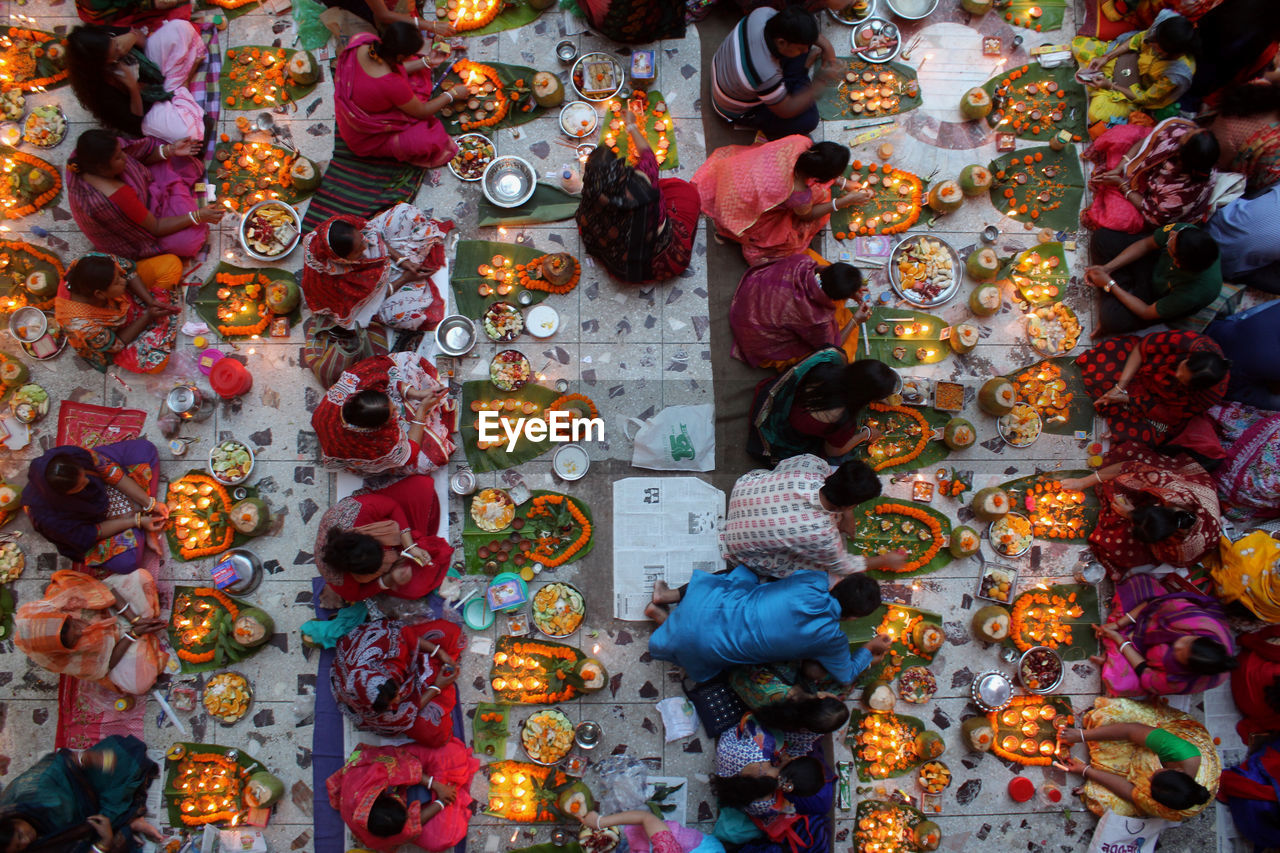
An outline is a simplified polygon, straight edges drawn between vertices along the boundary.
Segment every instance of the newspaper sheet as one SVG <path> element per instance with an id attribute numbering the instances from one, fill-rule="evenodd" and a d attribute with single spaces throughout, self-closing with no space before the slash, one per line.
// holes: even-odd
<path id="1" fill-rule="evenodd" d="M 650 600 L 655 582 L 660 579 L 674 587 L 687 583 L 695 570 L 715 572 L 725 566 L 719 550 L 719 533 L 726 510 L 726 494 L 696 477 L 643 477 L 618 480 L 613 487 L 613 578 L 615 618 L 630 621 L 645 621 L 643 610 Z"/>

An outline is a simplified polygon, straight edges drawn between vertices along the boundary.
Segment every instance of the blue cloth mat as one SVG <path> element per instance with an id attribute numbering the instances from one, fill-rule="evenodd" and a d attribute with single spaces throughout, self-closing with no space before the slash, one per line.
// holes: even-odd
<path id="1" fill-rule="evenodd" d="M 335 656 L 334 649 L 321 650 L 318 661 L 315 703 L 312 760 L 313 775 L 314 849 L 318 851 L 341 851 L 346 849 L 346 829 L 340 813 L 330 805 L 327 794 L 326 780 L 343 767 L 347 756 L 343 738 L 343 714 L 337 704 L 330 687 L 329 673 Z M 454 735 L 465 742 L 462 708 L 460 702 L 453 711 Z M 313 579 L 313 601 L 318 602 L 326 581 L 318 577 Z M 432 618 L 440 618 L 443 611 L 443 602 L 436 596 L 432 596 Z M 322 608 L 317 603 L 315 607 L 317 618 L 329 618 L 336 612 Z M 466 853 L 466 839 L 454 847 L 455 853 Z"/>

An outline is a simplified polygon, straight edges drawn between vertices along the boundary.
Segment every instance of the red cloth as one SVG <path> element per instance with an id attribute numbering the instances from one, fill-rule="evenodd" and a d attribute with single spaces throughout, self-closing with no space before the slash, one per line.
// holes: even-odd
<path id="1" fill-rule="evenodd" d="M 1140 233 L 1148 228 L 1142 213 L 1127 200 L 1123 192 L 1116 186 L 1090 180 L 1090 189 L 1093 194 L 1093 202 L 1081 213 L 1081 224 L 1090 229 L 1105 228 L 1132 234 Z M 1153 131 L 1152 127 L 1130 124 L 1125 124 L 1110 128 L 1095 140 L 1082 154 L 1082 158 L 1095 164 L 1098 171 L 1115 169 L 1134 143 L 1146 138 Z"/>
<path id="2" fill-rule="evenodd" d="M 305 250 L 306 256 L 302 272 L 301 289 L 308 308 L 313 312 L 329 312 L 340 320 L 346 320 L 356 307 L 365 302 L 384 279 L 389 261 L 388 257 L 347 259 L 336 254 L 329 245 L 328 236 L 333 223 L 342 222 L 352 226 L 358 232 L 363 230 L 368 221 L 351 215 L 339 214 L 323 222 L 306 241 Z"/>
<path id="3" fill-rule="evenodd" d="M 1243 716 L 1235 729 L 1246 744 L 1253 735 L 1280 730 L 1280 713 L 1267 702 L 1264 691 L 1280 679 L 1280 646 L 1267 641 L 1280 637 L 1280 625 L 1271 625 L 1257 631 L 1240 635 L 1237 640 L 1243 650 L 1238 659 L 1240 664 L 1231 674 L 1231 692 L 1236 705 Z"/>
<path id="4" fill-rule="evenodd" d="M 109 197 L 127 218 L 140 225 L 144 225 L 149 212 L 132 188 L 126 185 L 115 192 Z"/>

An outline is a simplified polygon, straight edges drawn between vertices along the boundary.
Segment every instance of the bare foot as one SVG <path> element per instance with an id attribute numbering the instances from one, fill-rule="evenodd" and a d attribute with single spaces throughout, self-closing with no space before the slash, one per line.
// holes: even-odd
<path id="1" fill-rule="evenodd" d="M 678 603 L 680 599 L 680 595 L 678 591 L 672 589 L 662 580 L 656 581 L 651 601 L 655 604 L 671 604 Z"/>
<path id="2" fill-rule="evenodd" d="M 160 542 L 158 536 L 155 532 L 148 532 L 146 536 L 146 541 L 147 547 L 154 551 L 158 555 L 162 557 L 164 556 L 164 552 Z"/>
<path id="3" fill-rule="evenodd" d="M 655 603 L 651 603 L 644 609 L 644 614 L 651 620 L 659 625 L 663 624 L 669 616 L 668 612 L 662 605 Z"/>
<path id="4" fill-rule="evenodd" d="M 152 824 L 144 818 L 135 818 L 129 825 L 136 832 L 155 842 L 160 843 L 164 842 L 165 836 Z"/>

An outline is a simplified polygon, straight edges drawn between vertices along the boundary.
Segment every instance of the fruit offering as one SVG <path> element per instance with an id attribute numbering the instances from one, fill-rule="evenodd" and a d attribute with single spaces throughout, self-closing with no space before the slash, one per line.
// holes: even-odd
<path id="1" fill-rule="evenodd" d="M 10 541 L 0 542 L 0 584 L 12 582 L 21 576 L 25 567 L 25 555 L 16 542 Z"/>
<path id="2" fill-rule="evenodd" d="M 1015 377 L 1014 386 L 1017 399 L 1032 406 L 1040 413 L 1046 424 L 1065 423 L 1069 419 L 1071 403 L 1075 397 L 1074 392 L 1068 390 L 1068 383 L 1063 377 L 1062 367 L 1052 361 L 1046 361 L 1030 367 Z"/>
<path id="3" fill-rule="evenodd" d="M 237 722 L 246 715 L 252 699 L 252 694 L 248 681 L 243 675 L 233 672 L 224 672 L 213 677 L 205 686 L 202 702 L 206 711 L 221 723 L 229 725 Z"/>
<path id="4" fill-rule="evenodd" d="M 1071 592 L 1066 595 L 1043 589 L 1036 589 L 1024 593 L 1015 601 L 1012 612 L 1011 637 L 1015 646 L 1021 651 L 1026 651 L 1034 646 L 1041 645 L 1054 649 L 1071 645 L 1074 638 L 1072 622 L 1077 622 L 1085 616 L 1085 610 L 1077 600 L 1077 592 Z"/>
<path id="5" fill-rule="evenodd" d="M 937 693 L 937 685 L 935 677 L 925 666 L 912 666 L 903 671 L 899 679 L 899 694 L 904 701 L 914 704 L 922 704 L 927 702 Z"/>
<path id="6" fill-rule="evenodd" d="M 1033 407 L 1024 403 L 1016 403 L 1011 412 L 1000 417 L 997 423 L 1000 434 L 1011 446 L 1021 448 L 1029 447 L 1037 440 L 1041 433 L 1043 425 L 1039 412 Z"/>
<path id="7" fill-rule="evenodd" d="M 61 109 L 56 105 L 42 105 L 34 109 L 28 116 L 24 125 L 23 141 L 41 148 L 53 148 L 62 142 L 67 130 L 67 121 Z"/>
<path id="8" fill-rule="evenodd" d="M 549 709 L 534 714 L 525 721 L 521 730 L 521 743 L 530 759 L 536 763 L 544 765 L 553 765 L 563 760 L 573 745 L 574 727 L 565 714 L 557 709 Z"/>
<path id="9" fill-rule="evenodd" d="M 573 634 L 580 626 L 585 615 L 585 602 L 580 592 L 574 586 L 561 582 L 555 582 L 542 587 L 535 595 L 533 601 L 533 618 L 535 626 L 546 635 L 555 638 L 564 638 Z"/>
<path id="10" fill-rule="evenodd" d="M 1067 353 L 1077 345 L 1082 329 L 1074 311 L 1063 302 L 1055 302 L 1033 309 L 1027 316 L 1027 335 L 1034 348 L 1043 355 L 1054 356 Z"/>
<path id="11" fill-rule="evenodd" d="M 506 491 L 498 488 L 486 488 L 478 493 L 471 503 L 470 512 L 471 518 L 480 529 L 492 533 L 506 529 L 512 522 L 515 516 L 516 508 L 514 502 Z"/>
<path id="12" fill-rule="evenodd" d="M 992 546 L 999 554 L 1009 557 L 1021 556 L 1029 550 L 1033 541 L 1032 526 L 1027 517 L 1019 513 L 1011 512 L 990 523 L 990 539 Z"/>
<path id="13" fill-rule="evenodd" d="M 607 121 L 602 130 L 600 143 L 611 148 L 616 155 L 633 165 L 637 162 L 639 154 L 632 146 L 624 117 L 624 109 L 635 115 L 637 125 L 643 133 L 660 168 L 675 168 L 679 163 L 676 155 L 674 121 L 660 92 L 637 89 L 626 101 L 616 98 L 608 102 L 606 114 Z"/>
<path id="14" fill-rule="evenodd" d="M 998 566 L 988 565 L 980 580 L 978 596 L 1007 604 L 1011 600 L 1012 592 L 1016 584 L 1017 576 L 1015 572 Z"/>
<path id="15" fill-rule="evenodd" d="M 1024 687 L 1031 692 L 1043 693 L 1054 688 L 1063 675 L 1063 664 L 1061 658 L 1050 648 L 1036 647 L 1028 651 L 1021 660 L 1019 667 L 1019 678 Z"/>
<path id="16" fill-rule="evenodd" d="M 252 452 L 248 446 L 237 440 L 227 440 L 215 446 L 210 455 L 210 468 L 214 478 L 225 485 L 235 485 L 247 479 L 252 470 L 254 462 Z"/>
<path id="17" fill-rule="evenodd" d="M 533 378 L 532 367 L 527 357 L 517 350 L 503 350 L 496 354 L 490 362 L 489 371 L 490 380 L 499 390 L 508 392 L 517 390 Z"/>
<path id="18" fill-rule="evenodd" d="M 0 120 L 9 121 L 16 121 L 22 118 L 25 110 L 26 101 L 22 90 L 16 87 L 12 87 L 0 92 Z"/>
<path id="19" fill-rule="evenodd" d="M 465 134 L 455 140 L 459 151 L 449 163 L 450 170 L 460 179 L 466 181 L 477 181 L 482 177 L 485 169 L 496 155 L 496 148 L 488 138 L 479 134 Z"/>
<path id="20" fill-rule="evenodd" d="M 286 254 L 296 246 L 300 236 L 300 220 L 296 211 L 287 205 L 278 202 L 264 205 L 247 215 L 242 226 L 242 231 L 246 244 L 257 253 L 269 257 L 278 257 Z"/>
<path id="21" fill-rule="evenodd" d="M 922 182 L 918 176 L 887 164 L 881 165 L 854 160 L 843 189 L 837 184 L 832 190 L 836 195 L 858 189 L 869 189 L 874 194 L 870 200 L 853 206 L 844 206 L 832 216 L 831 225 L 833 236 L 841 240 L 858 236 L 894 234 L 904 232 L 918 221 L 922 210 Z"/>
<path id="22" fill-rule="evenodd" d="M 515 339 L 524 329 L 524 318 L 519 308 L 505 301 L 499 301 L 490 305 L 483 316 L 482 325 L 487 336 L 495 342 L 509 342 Z"/>
<path id="23" fill-rule="evenodd" d="M 897 281 L 905 298 L 914 304 L 923 305 L 932 305 L 958 281 L 959 270 L 954 266 L 951 249 L 939 240 L 921 237 L 915 238 L 894 252 L 897 272 Z"/>
<path id="24" fill-rule="evenodd" d="M 948 766 L 940 761 L 930 761 L 921 766 L 918 773 L 917 780 L 922 790 L 928 793 L 937 794 L 942 792 L 951 784 L 952 774 Z"/>

